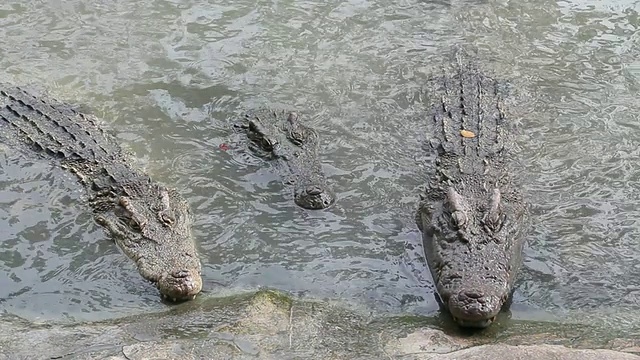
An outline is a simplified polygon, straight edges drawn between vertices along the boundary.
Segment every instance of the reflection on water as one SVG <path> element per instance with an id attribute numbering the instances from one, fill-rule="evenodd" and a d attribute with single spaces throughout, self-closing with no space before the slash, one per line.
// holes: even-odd
<path id="1" fill-rule="evenodd" d="M 434 315 L 438 312 L 413 215 L 427 166 L 420 149 L 425 137 L 418 92 L 452 43 L 471 43 L 480 50 L 483 65 L 511 82 L 517 96 L 513 111 L 520 119 L 523 174 L 533 209 L 534 222 L 521 279 L 513 299 L 512 316 L 519 319 L 581 319 L 605 315 L 608 327 L 632 325 L 640 308 L 640 255 L 638 214 L 638 126 L 640 74 L 637 6 L 633 2 L 563 1 L 510 2 L 374 1 L 280 2 L 258 1 L 152 1 L 87 2 L 75 0 L 60 2 L 5 1 L 0 8 L 0 66 L 6 79 L 44 90 L 102 116 L 151 175 L 180 189 L 197 214 L 194 231 L 202 253 L 206 297 L 267 286 L 314 298 L 330 298 L 383 313 Z M 0 162 L 0 226 L 3 236 L 0 249 L 0 303 L 5 311 L 31 318 L 70 319 L 99 319 L 162 309 L 155 289 L 141 279 L 132 266 L 91 218 L 74 178 L 45 162 L 33 162 L 4 148 Z M 267 165 L 245 153 L 229 126 L 244 110 L 266 105 L 294 107 L 321 134 L 323 167 L 338 195 L 338 204 L 326 211 L 306 211 L 293 206 L 290 193 Z"/>

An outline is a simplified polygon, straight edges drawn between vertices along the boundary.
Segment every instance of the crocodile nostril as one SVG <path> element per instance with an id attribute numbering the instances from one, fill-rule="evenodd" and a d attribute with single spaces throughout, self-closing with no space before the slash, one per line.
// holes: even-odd
<path id="1" fill-rule="evenodd" d="M 465 295 L 470 298 L 478 299 L 484 297 L 484 294 L 480 291 L 465 291 L 464 294 Z"/>
<path id="2" fill-rule="evenodd" d="M 177 270 L 172 273 L 171 276 L 175 278 L 185 278 L 190 276 L 190 272 L 187 270 Z"/>
<path id="3" fill-rule="evenodd" d="M 316 186 L 308 186 L 306 189 L 306 193 L 309 195 L 319 195 L 323 193 L 323 191 L 320 187 Z"/>

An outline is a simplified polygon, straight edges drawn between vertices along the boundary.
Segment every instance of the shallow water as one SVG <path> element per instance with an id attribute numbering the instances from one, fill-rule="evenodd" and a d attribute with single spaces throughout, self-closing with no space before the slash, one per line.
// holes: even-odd
<path id="1" fill-rule="evenodd" d="M 514 84 L 521 106 L 513 110 L 519 120 L 524 187 L 533 205 L 533 226 L 511 312 L 513 319 L 572 321 L 601 324 L 614 330 L 632 327 L 640 322 L 640 265 L 638 171 L 640 64 L 638 2 L 560 1 L 233 1 L 107 1 L 5 1 L 0 7 L 0 68 L 5 79 L 38 88 L 91 111 L 104 119 L 152 176 L 181 190 L 196 213 L 194 232 L 202 255 L 206 297 L 270 287 L 309 297 L 334 299 L 382 314 L 438 315 L 431 280 L 421 255 L 420 235 L 413 220 L 419 188 L 425 181 L 425 163 L 420 148 L 424 136 L 417 93 L 452 44 L 472 44 L 480 50 L 483 65 Z M 143 281 L 130 263 L 92 220 L 73 177 L 45 162 L 31 161 L 2 147 L 0 154 L 0 303 L 5 312 L 31 318 L 73 321 L 102 319 L 165 309 L 153 287 Z M 265 105 L 295 108 L 321 134 L 323 166 L 338 195 L 338 203 L 327 211 L 308 211 L 294 207 L 290 189 L 284 188 L 267 165 L 247 154 L 229 128 L 243 111 Z"/>

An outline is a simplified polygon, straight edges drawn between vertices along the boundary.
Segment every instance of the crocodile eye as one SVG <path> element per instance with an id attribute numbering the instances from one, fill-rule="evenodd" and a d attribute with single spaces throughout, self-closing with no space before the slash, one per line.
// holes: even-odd
<path id="1" fill-rule="evenodd" d="M 133 217 L 129 219 L 129 225 L 134 231 L 141 232 L 145 224 L 140 222 L 136 219 Z"/>
<path id="2" fill-rule="evenodd" d="M 461 211 L 454 211 L 451 215 L 452 222 L 455 227 L 459 229 L 463 228 L 466 226 L 467 222 L 467 218 L 465 214 Z"/>
<path id="3" fill-rule="evenodd" d="M 485 225 L 486 225 L 488 229 L 492 231 L 493 233 L 497 233 L 501 231 L 503 227 L 503 226 L 507 219 L 507 215 L 505 214 L 501 214 L 501 215 L 494 219 L 490 220 L 487 221 Z"/>
<path id="4" fill-rule="evenodd" d="M 305 141 L 306 140 L 304 134 L 304 133 L 296 131 L 290 133 L 290 139 L 294 144 L 298 145 L 302 145 Z"/>
<path id="5" fill-rule="evenodd" d="M 158 215 L 159 218 L 162 223 L 166 226 L 170 226 L 174 224 L 175 222 L 175 218 L 171 215 L 164 212 L 159 212 Z"/>
<path id="6" fill-rule="evenodd" d="M 267 138 L 262 138 L 262 141 L 261 141 L 263 149 L 269 151 L 273 150 L 274 142 Z"/>

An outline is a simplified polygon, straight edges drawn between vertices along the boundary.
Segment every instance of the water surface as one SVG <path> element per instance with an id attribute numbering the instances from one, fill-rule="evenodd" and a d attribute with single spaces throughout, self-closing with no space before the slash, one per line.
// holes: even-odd
<path id="1" fill-rule="evenodd" d="M 453 44 L 472 44 L 480 50 L 482 65 L 513 84 L 520 105 L 513 109 L 519 123 L 524 187 L 533 205 L 533 226 L 511 312 L 513 319 L 587 322 L 617 329 L 631 328 L 640 321 L 640 237 L 638 183 L 640 82 L 638 2 L 628 1 L 471 1 L 233 1 L 48 1 L 4 1 L 0 8 L 0 66 L 4 79 L 43 90 L 105 118 L 123 144 L 153 177 L 180 189 L 195 211 L 194 231 L 203 259 L 205 296 L 224 295 L 270 287 L 309 297 L 339 300 L 348 305 L 384 314 L 438 315 L 432 284 L 421 253 L 420 235 L 412 217 L 428 169 L 420 149 L 425 137 L 419 90 Z M 0 304 L 5 312 L 31 318 L 73 321 L 102 319 L 166 309 L 153 287 L 146 283 L 92 219 L 74 178 L 46 162 L 34 161 L 3 147 L 0 153 Z M 290 189 L 285 189 L 268 166 L 245 152 L 229 127 L 243 111 L 266 105 L 295 108 L 321 134 L 322 163 L 340 200 L 327 211 L 309 211 L 294 207 Z"/>

